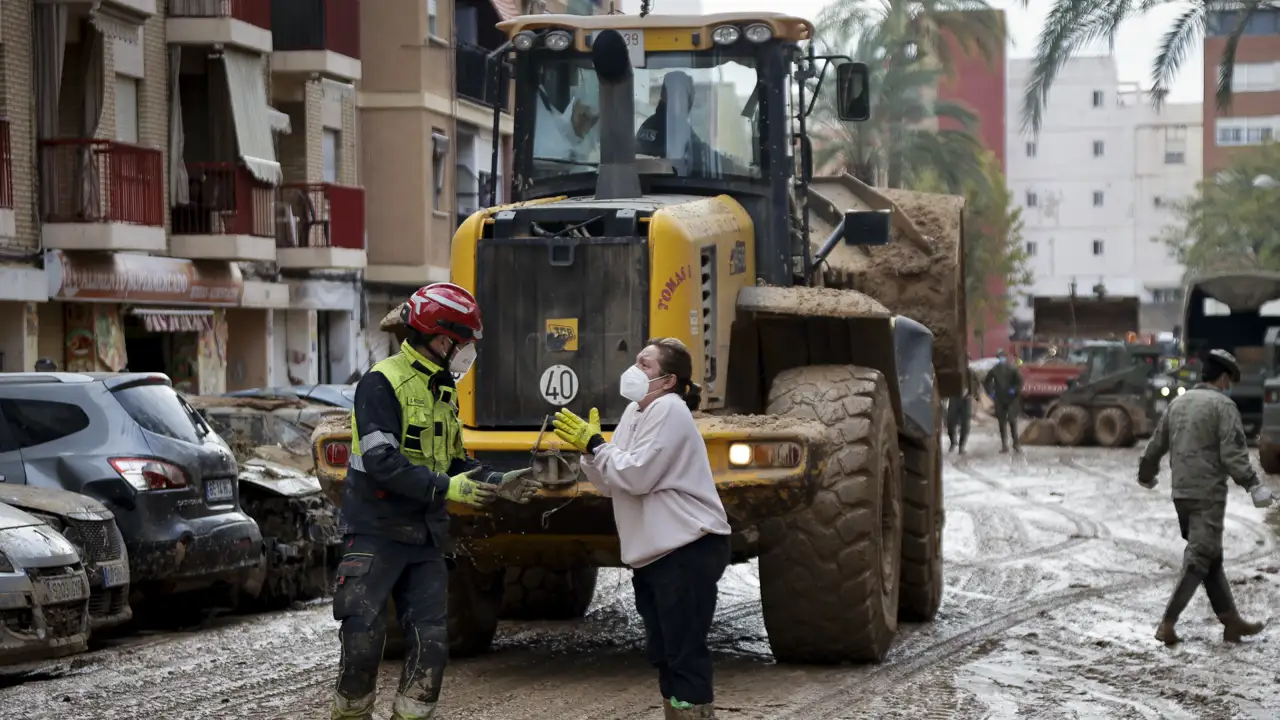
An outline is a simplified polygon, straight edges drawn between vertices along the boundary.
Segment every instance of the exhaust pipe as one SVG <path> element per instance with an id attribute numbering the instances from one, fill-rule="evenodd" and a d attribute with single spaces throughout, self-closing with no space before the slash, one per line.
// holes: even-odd
<path id="1" fill-rule="evenodd" d="M 601 200 L 640 198 L 642 194 L 636 160 L 635 137 L 634 78 L 629 55 L 624 39 L 618 31 L 609 29 L 597 34 L 591 48 L 593 64 L 599 80 L 600 103 L 599 114 L 600 159 L 595 198 Z"/>

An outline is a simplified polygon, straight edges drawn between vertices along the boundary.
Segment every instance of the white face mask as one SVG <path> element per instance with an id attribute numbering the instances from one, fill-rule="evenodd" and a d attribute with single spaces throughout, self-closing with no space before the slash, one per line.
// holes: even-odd
<path id="1" fill-rule="evenodd" d="M 664 379 L 666 375 L 651 379 L 636 365 L 631 365 L 620 377 L 620 393 L 622 397 L 633 402 L 640 403 L 650 394 L 649 387 L 653 381 Z"/>
<path id="2" fill-rule="evenodd" d="M 455 377 L 459 379 L 469 371 L 473 364 L 477 356 L 477 350 L 474 343 L 469 343 L 460 347 L 454 352 L 449 364 L 449 370 Z"/>

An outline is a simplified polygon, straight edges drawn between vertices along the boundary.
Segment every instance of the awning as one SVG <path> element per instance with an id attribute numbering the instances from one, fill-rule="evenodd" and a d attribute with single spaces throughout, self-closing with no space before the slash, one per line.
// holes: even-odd
<path id="1" fill-rule="evenodd" d="M 45 273 L 49 299 L 61 301 L 124 303 L 147 303 L 159 305 L 191 305 L 203 307 L 233 307 L 239 305 L 243 291 L 243 279 L 237 263 L 222 261 L 200 261 L 123 252 L 104 254 L 50 250 L 45 253 Z"/>
<path id="2" fill-rule="evenodd" d="M 515 0 L 491 0 L 492 5 L 502 21 L 510 20 L 522 14 Z"/>
<path id="3" fill-rule="evenodd" d="M 291 120 L 289 115 L 274 108 L 268 106 L 267 111 L 272 130 L 281 134 L 291 134 Z"/>
<path id="4" fill-rule="evenodd" d="M 167 309 L 134 308 L 131 312 L 142 319 L 147 332 L 203 332 L 212 331 L 213 312 L 208 310 Z"/>
<path id="5" fill-rule="evenodd" d="M 134 44 L 139 43 L 142 25 L 145 21 L 145 17 L 129 15 L 100 4 L 90 12 L 90 22 L 104 37 Z"/>
<path id="6" fill-rule="evenodd" d="M 261 182 L 279 186 L 282 181 L 282 170 L 276 158 L 264 73 L 265 69 L 263 56 L 226 48 L 222 56 L 225 64 L 237 141 L 240 155 L 252 175 Z"/>

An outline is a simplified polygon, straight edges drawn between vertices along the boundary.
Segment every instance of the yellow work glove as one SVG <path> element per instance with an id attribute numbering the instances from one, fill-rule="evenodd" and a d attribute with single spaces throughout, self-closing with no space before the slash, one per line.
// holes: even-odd
<path id="1" fill-rule="evenodd" d="M 553 421 L 553 429 L 557 436 L 562 440 L 582 452 L 587 452 L 593 437 L 601 435 L 601 430 L 598 409 L 592 408 L 589 414 L 589 420 L 585 421 L 570 410 L 562 409 L 557 412 Z"/>
<path id="2" fill-rule="evenodd" d="M 473 478 L 479 473 L 484 471 L 481 467 L 451 477 L 448 491 L 446 496 L 447 500 L 461 503 L 474 507 L 484 507 L 491 503 L 496 497 L 495 492 L 496 486 Z"/>

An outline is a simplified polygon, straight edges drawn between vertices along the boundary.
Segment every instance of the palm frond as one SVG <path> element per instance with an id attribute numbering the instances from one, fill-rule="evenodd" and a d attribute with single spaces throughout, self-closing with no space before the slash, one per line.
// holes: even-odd
<path id="1" fill-rule="evenodd" d="M 1167 94 L 1174 77 L 1180 69 L 1189 48 L 1203 35 L 1207 16 L 1203 5 L 1198 4 L 1189 8 L 1176 19 L 1173 25 L 1162 38 L 1159 51 L 1153 65 L 1151 91 L 1153 104 L 1159 108 Z M 1146 2 L 1154 2 L 1157 0 L 1146 0 Z"/>
<path id="2" fill-rule="evenodd" d="M 1232 95 L 1232 88 L 1236 51 L 1241 37 L 1244 33 L 1249 21 L 1261 7 L 1271 5 L 1265 0 L 1244 0 L 1238 3 L 1239 20 L 1228 37 L 1221 57 L 1219 61 L 1217 86 L 1215 96 L 1216 107 L 1220 110 L 1225 110 L 1230 107 Z"/>

